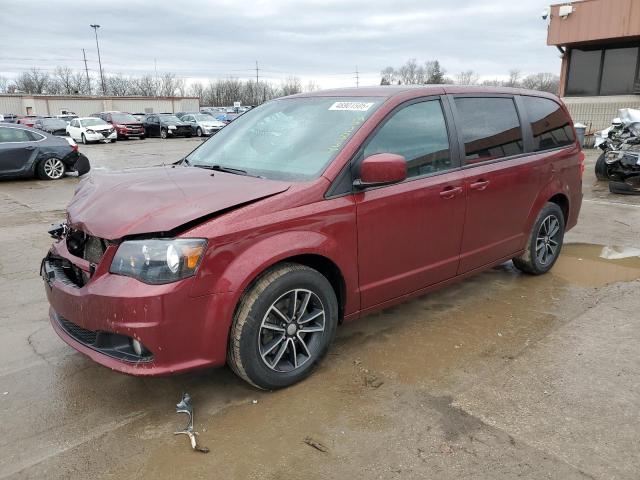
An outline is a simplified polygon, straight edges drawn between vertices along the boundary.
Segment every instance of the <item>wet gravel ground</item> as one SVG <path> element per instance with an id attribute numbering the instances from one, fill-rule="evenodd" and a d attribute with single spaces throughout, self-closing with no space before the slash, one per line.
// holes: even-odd
<path id="1" fill-rule="evenodd" d="M 0 448 L 0 478 L 468 478 L 558 478 L 637 479 L 640 471 L 640 260 L 633 248 L 640 248 L 640 197 L 612 196 L 592 175 L 595 152 L 589 152 L 584 188 L 585 199 L 579 225 L 567 235 L 562 256 L 550 274 L 540 277 L 523 276 L 508 263 L 448 288 L 341 327 L 330 355 L 314 375 L 298 386 L 272 393 L 253 390 L 224 368 L 164 378 L 133 378 L 97 366 L 59 340 L 48 323 L 46 301 L 37 265 L 51 243 L 45 231 L 50 223 L 60 220 L 78 179 L 72 177 L 56 182 L 30 180 L 0 181 Z M 174 162 L 200 143 L 197 139 L 145 140 L 82 147 L 96 171 Z M 193 397 L 199 442 L 212 451 L 207 455 L 190 451 L 186 437 L 172 434 L 185 423 L 173 411 L 184 390 Z"/>

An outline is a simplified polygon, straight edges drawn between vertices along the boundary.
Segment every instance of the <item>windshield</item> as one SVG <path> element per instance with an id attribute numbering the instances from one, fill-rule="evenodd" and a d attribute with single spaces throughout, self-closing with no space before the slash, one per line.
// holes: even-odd
<path id="1" fill-rule="evenodd" d="M 166 123 L 181 123 L 181 120 L 177 117 L 174 115 L 160 115 L 161 122 L 162 121 Z"/>
<path id="2" fill-rule="evenodd" d="M 138 120 L 132 115 L 127 113 L 121 113 L 119 114 L 112 114 L 112 121 L 118 123 L 136 122 L 137 124 Z"/>
<path id="3" fill-rule="evenodd" d="M 58 119 L 44 119 L 42 122 L 43 126 L 49 127 L 52 128 L 65 128 L 67 124 L 67 123 L 62 120 Z"/>
<path id="4" fill-rule="evenodd" d="M 93 119 L 85 119 L 81 121 L 83 126 L 87 127 L 90 126 L 99 126 L 108 125 L 106 122 L 101 119 L 95 118 L 91 118 Z"/>
<path id="5" fill-rule="evenodd" d="M 355 98 L 314 97 L 276 100 L 255 108 L 241 116 L 195 150 L 186 159 L 192 165 L 220 166 L 246 171 L 250 175 L 274 179 L 293 180 L 307 180 L 317 177 L 341 149 L 346 142 L 383 101 L 378 98 Z"/>

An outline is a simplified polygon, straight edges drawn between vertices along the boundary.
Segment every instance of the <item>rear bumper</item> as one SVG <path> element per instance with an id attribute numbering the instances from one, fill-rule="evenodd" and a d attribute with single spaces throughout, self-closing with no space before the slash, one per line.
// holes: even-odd
<path id="1" fill-rule="evenodd" d="M 101 365 L 126 374 L 151 376 L 164 375 L 205 367 L 223 365 L 226 360 L 226 351 L 230 321 L 233 311 L 231 294 L 217 294 L 194 297 L 190 295 L 194 277 L 167 285 L 147 285 L 132 278 L 110 274 L 104 264 L 109 264 L 115 249 L 109 247 L 100 264 L 85 285 L 79 286 L 59 272 L 47 267 L 59 260 L 65 261 L 80 260 L 73 263 L 76 268 L 85 269 L 87 262 L 72 256 L 62 241 L 55 244 L 50 253 L 43 261 L 43 276 L 45 280 L 45 290 L 50 306 L 50 319 L 55 332 L 68 344 Z M 137 357 L 130 344 L 131 338 L 140 341 L 148 352 Z"/>

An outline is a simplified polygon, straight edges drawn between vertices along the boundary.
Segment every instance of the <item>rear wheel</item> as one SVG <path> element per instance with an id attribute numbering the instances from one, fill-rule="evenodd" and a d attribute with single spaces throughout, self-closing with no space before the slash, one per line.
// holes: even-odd
<path id="1" fill-rule="evenodd" d="M 605 161 L 605 153 L 603 152 L 598 158 L 595 165 L 595 174 L 597 179 L 602 181 L 609 179 L 607 169 L 607 165 Z"/>
<path id="2" fill-rule="evenodd" d="M 562 209 L 556 203 L 547 203 L 540 212 L 534 224 L 523 255 L 513 259 L 513 263 L 517 268 L 525 273 L 535 275 L 539 275 L 548 272 L 554 265 L 560 253 L 562 246 L 565 227 L 565 221 Z"/>
<path id="3" fill-rule="evenodd" d="M 66 170 L 66 166 L 60 159 L 53 157 L 44 160 L 39 163 L 37 169 L 37 173 L 39 178 L 47 180 L 55 180 L 59 179 L 63 177 Z"/>
<path id="4" fill-rule="evenodd" d="M 258 388 L 267 389 L 276 389 L 289 386 L 307 377 L 326 353 L 335 335 L 338 319 L 338 309 L 336 296 L 331 285 L 325 277 L 317 271 L 302 265 L 288 263 L 279 265 L 263 274 L 245 294 L 237 310 L 231 330 L 228 352 L 228 363 L 237 375 Z"/>

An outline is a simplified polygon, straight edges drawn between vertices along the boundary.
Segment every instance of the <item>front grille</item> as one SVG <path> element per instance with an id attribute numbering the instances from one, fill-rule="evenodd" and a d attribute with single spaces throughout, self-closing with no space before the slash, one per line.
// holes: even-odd
<path id="1" fill-rule="evenodd" d="M 52 278 L 62 283 L 67 286 L 75 288 L 81 288 L 88 282 L 90 278 L 89 274 L 67 260 L 62 258 L 50 256 L 44 260 L 43 266 L 49 282 Z"/>
<path id="2" fill-rule="evenodd" d="M 79 230 L 75 230 L 71 229 L 67 235 L 66 240 L 67 247 L 70 253 L 78 257 L 86 260 L 95 265 L 99 263 L 107 247 L 107 243 L 106 240 L 93 236 L 87 234 Z"/>
<path id="3" fill-rule="evenodd" d="M 61 326 L 70 336 L 82 343 L 89 346 L 93 346 L 96 344 L 97 336 L 97 332 L 87 330 L 67 320 L 61 316 L 58 316 L 58 319 Z"/>

